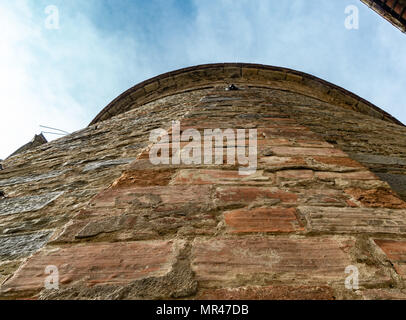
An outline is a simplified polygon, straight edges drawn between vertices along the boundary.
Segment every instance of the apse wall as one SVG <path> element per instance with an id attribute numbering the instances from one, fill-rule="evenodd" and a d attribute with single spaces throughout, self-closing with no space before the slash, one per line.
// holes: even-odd
<path id="1" fill-rule="evenodd" d="M 146 81 L 121 95 L 100 113 L 88 128 L 5 160 L 0 175 L 0 188 L 6 196 L 0 200 L 0 277 L 2 298 L 73 299 L 327 299 L 405 298 L 404 288 L 406 241 L 406 207 L 403 183 L 393 183 L 405 178 L 406 154 L 406 128 L 387 113 L 349 92 L 312 76 L 283 68 L 237 64 L 215 64 L 183 69 Z M 175 148 L 173 121 L 179 121 L 182 132 L 193 129 L 200 133 L 207 129 L 256 130 L 257 143 L 256 172 L 250 175 L 240 175 L 239 164 L 174 163 L 155 165 L 151 163 L 150 152 L 154 145 L 150 140 L 150 133 L 157 128 L 166 130 L 171 138 L 171 151 Z M 59 290 L 49 290 L 45 286 L 51 270 L 58 270 Z M 357 270 L 359 287 L 348 287 L 348 278 Z M 234 142 L 236 146 L 248 143 L 248 138 Z M 223 148 L 213 147 L 210 151 L 217 155 Z M 237 90 L 226 90 L 233 83 Z M 189 142 L 181 141 L 182 149 Z"/>

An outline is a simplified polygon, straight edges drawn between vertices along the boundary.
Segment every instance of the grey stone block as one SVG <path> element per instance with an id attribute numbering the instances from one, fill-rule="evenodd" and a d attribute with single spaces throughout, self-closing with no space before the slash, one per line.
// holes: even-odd
<path id="1" fill-rule="evenodd" d="M 0 216 L 10 215 L 14 214 L 37 211 L 41 209 L 55 200 L 64 193 L 62 192 L 53 192 L 49 193 L 40 195 L 20 197 L 16 198 L 7 198 L 0 200 Z"/>
<path id="2" fill-rule="evenodd" d="M 22 258 L 31 254 L 35 252 L 46 244 L 51 234 L 49 231 L 35 233 L 22 235 L 5 237 L 0 237 L 0 261 L 5 261 L 9 260 Z"/>

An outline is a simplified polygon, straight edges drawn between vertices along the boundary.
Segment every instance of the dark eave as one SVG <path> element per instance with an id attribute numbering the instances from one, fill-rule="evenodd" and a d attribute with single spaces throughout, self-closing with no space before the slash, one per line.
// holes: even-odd
<path id="1" fill-rule="evenodd" d="M 402 31 L 406 33 L 406 0 L 360 0 L 367 5 L 391 23 Z"/>

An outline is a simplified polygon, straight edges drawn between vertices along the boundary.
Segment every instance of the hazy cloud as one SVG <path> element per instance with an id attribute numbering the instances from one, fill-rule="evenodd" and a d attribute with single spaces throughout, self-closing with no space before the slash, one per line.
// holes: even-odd
<path id="1" fill-rule="evenodd" d="M 39 124 L 58 128 L 72 132 L 86 126 L 101 109 L 120 93 L 139 82 L 155 75 L 182 67 L 211 62 L 253 62 L 288 67 L 313 74 L 350 90 L 381 107 L 402 121 L 406 122 L 403 96 L 406 85 L 405 35 L 358 1 L 304 0 L 208 0 L 202 1 L 166 0 L 136 1 L 122 0 L 56 1 L 40 0 L 21 0 L 0 2 L 0 92 L 2 99 L 0 106 L 0 158 L 4 158 L 40 131 Z M 345 6 L 356 4 L 360 10 L 360 30 L 348 30 L 344 28 Z M 60 14 L 60 28 L 56 30 L 45 29 L 45 7 L 56 4 Z"/>

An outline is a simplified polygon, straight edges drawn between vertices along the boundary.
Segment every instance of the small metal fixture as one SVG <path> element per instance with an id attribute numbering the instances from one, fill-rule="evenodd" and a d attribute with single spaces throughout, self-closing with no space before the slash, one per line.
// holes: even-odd
<path id="1" fill-rule="evenodd" d="M 0 199 L 3 198 L 5 198 L 5 193 L 4 192 L 0 190 Z"/>
<path id="2" fill-rule="evenodd" d="M 234 91 L 239 90 L 239 88 L 233 84 L 229 85 L 226 89 L 228 91 Z"/>

